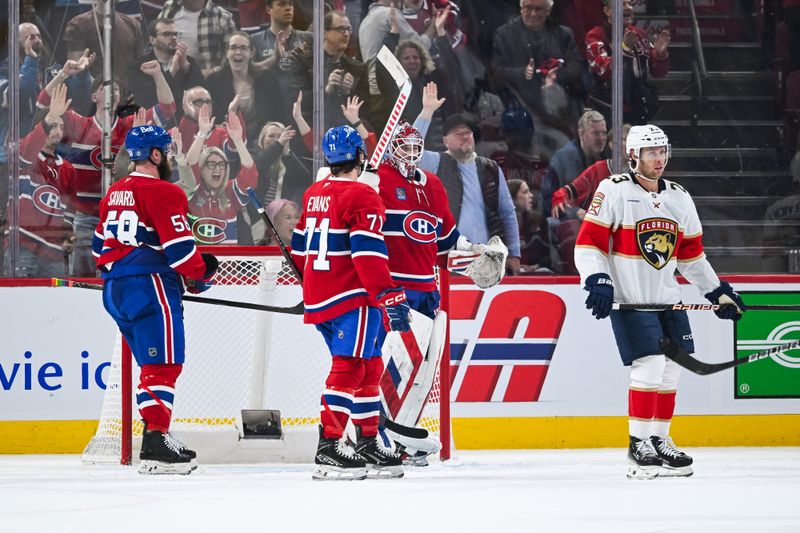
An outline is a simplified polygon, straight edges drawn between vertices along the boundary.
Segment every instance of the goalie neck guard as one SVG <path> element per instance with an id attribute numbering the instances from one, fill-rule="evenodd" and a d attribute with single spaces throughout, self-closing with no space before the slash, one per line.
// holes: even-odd
<path id="1" fill-rule="evenodd" d="M 421 159 L 424 143 L 424 141 L 419 131 L 406 121 L 400 121 L 390 143 L 388 158 L 387 162 L 396 168 L 402 175 L 408 179 L 412 179 L 415 174 L 419 160 Z"/>

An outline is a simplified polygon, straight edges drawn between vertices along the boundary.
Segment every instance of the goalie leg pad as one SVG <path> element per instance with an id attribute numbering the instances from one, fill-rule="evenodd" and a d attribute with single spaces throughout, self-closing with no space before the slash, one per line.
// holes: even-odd
<path id="1" fill-rule="evenodd" d="M 333 356 L 332 361 L 332 367 L 326 382 L 326 388 L 321 397 L 321 409 L 320 413 L 324 438 L 341 438 L 350 416 L 353 404 L 355 391 L 362 381 L 364 373 L 363 359 L 344 356 Z"/>
<path id="2" fill-rule="evenodd" d="M 447 314 L 441 310 L 433 320 L 428 347 L 420 367 L 404 401 L 394 420 L 402 425 L 414 426 L 419 422 L 431 391 L 437 374 L 442 354 L 444 349 L 447 325 Z"/>
<path id="3" fill-rule="evenodd" d="M 175 383 L 182 370 L 182 365 L 166 364 L 159 364 L 155 365 L 145 365 L 141 367 L 140 376 L 140 382 L 136 392 L 136 398 L 138 409 L 142 418 L 146 422 L 149 429 L 165 433 L 169 431 L 175 392 Z"/>
<path id="4" fill-rule="evenodd" d="M 354 400 L 351 417 L 353 423 L 361 428 L 361 435 L 365 437 L 373 437 L 377 435 L 381 406 L 380 399 L 379 381 L 384 369 L 383 361 L 379 356 L 363 360 L 364 374 L 360 386 L 355 392 Z"/>

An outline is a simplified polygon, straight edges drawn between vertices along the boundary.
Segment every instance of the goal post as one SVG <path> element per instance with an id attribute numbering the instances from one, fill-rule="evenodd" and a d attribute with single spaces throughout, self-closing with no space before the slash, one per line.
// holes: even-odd
<path id="1" fill-rule="evenodd" d="M 199 461 L 206 464 L 223 463 L 311 462 L 316 448 L 320 396 L 330 368 L 330 355 L 322 337 L 310 325 L 304 324 L 302 316 L 184 302 L 186 357 L 182 372 L 177 382 L 171 429 L 191 448 L 197 450 Z M 302 289 L 277 247 L 214 246 L 202 249 L 216 255 L 220 263 L 212 288 L 202 295 L 212 298 L 290 308 L 302 300 Z M 117 341 L 109 371 L 98 430 L 84 450 L 84 463 L 105 463 L 130 464 L 137 460 L 143 426 L 133 398 L 138 369 L 120 334 Z M 435 434 L 440 434 L 443 445 L 441 459 L 449 459 L 450 447 L 448 394 L 438 384 L 449 383 L 449 350 L 446 346 L 430 398 L 419 424 Z M 255 438 L 245 433 L 241 410 L 276 410 L 280 412 L 282 435 L 278 438 Z M 446 281 L 442 284 L 443 302 L 447 301 Z"/>

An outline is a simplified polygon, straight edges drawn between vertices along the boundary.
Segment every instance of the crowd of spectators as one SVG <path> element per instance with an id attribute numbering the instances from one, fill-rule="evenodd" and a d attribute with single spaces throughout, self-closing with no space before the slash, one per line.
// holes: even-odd
<path id="1" fill-rule="evenodd" d="M 324 127 L 351 123 L 372 150 L 390 112 L 399 89 L 375 55 L 386 45 L 407 71 L 413 87 L 403 118 L 415 124 L 427 141 L 421 166 L 438 174 L 445 185 L 460 231 L 476 243 L 500 234 L 510 249 L 510 273 L 572 273 L 569 244 L 580 218 L 581 199 L 559 192 L 610 155 L 606 144 L 610 66 L 609 0 L 510 0 L 487 2 L 460 0 L 329 1 L 323 25 Z M 174 138 L 175 180 L 187 194 L 195 237 L 202 244 L 276 244 L 248 203 L 247 188 L 254 187 L 284 240 L 296 218 L 303 191 L 313 181 L 311 152 L 322 132 L 312 132 L 313 39 L 309 0 L 250 0 L 236 4 L 228 0 L 166 0 L 159 13 L 137 0 L 125 1 L 141 7 L 115 12 L 112 47 L 115 119 L 111 127 L 113 152 L 122 154 L 124 135 L 132 125 L 153 122 L 171 129 Z M 65 275 L 89 276 L 95 273 L 87 245 L 95 229 L 101 189 L 101 130 L 103 126 L 102 48 L 102 4 L 95 0 L 90 9 L 62 23 L 30 6 L 19 29 L 20 138 L 73 168 L 71 176 L 41 175 L 33 161 L 22 161 L 33 191 L 45 186 L 66 209 L 47 223 L 59 232 L 58 247 L 41 241 L 41 228 L 22 228 L 21 242 L 34 253 L 64 255 L 55 262 Z M 633 8 L 627 0 L 624 49 L 626 120 L 636 125 L 648 121 L 655 111 L 648 77 L 664 76 L 669 68 L 669 32 L 651 35 L 633 25 Z M 51 136 L 61 134 L 56 144 L 31 144 L 33 134 Z M 0 91 L 8 86 L 7 64 L 0 66 Z M 128 171 L 124 160 L 117 164 L 118 175 Z M 4 113 L 0 128 L 4 137 L 8 127 Z M 0 187 L 0 206 L 7 204 Z M 0 152 L 0 166 L 8 163 Z"/>

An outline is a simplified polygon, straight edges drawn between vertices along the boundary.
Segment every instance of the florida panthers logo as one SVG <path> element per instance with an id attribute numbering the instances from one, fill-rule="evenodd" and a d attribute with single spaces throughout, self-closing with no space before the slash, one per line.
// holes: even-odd
<path id="1" fill-rule="evenodd" d="M 437 218 L 430 214 L 422 211 L 411 211 L 405 217 L 403 221 L 403 230 L 406 236 L 412 240 L 419 243 L 426 244 L 432 243 L 436 241 L 437 237 L 436 231 L 438 223 Z"/>
<path id="2" fill-rule="evenodd" d="M 61 202 L 59 191 L 54 186 L 48 185 L 43 185 L 36 188 L 32 196 L 32 201 L 36 209 L 48 215 L 59 215 L 63 213 L 63 206 Z"/>
<path id="3" fill-rule="evenodd" d="M 673 256 L 678 236 L 678 224 L 670 219 L 656 218 L 639 221 L 636 226 L 636 235 L 639 248 L 645 260 L 655 268 L 659 270 L 665 266 Z"/>
<path id="4" fill-rule="evenodd" d="M 226 238 L 225 230 L 229 224 L 224 220 L 208 217 L 200 217 L 192 221 L 192 232 L 197 242 L 204 245 L 213 245 L 222 243 Z"/>

